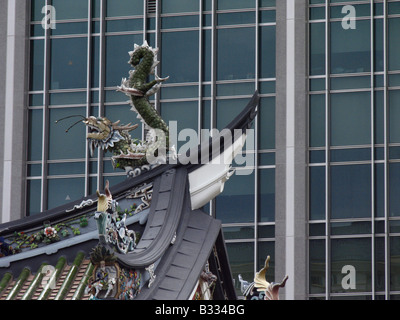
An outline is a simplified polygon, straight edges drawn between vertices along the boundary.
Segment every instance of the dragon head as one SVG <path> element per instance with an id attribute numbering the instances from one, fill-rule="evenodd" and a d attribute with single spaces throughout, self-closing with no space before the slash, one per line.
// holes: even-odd
<path id="1" fill-rule="evenodd" d="M 105 117 L 97 117 L 91 116 L 82 121 L 90 129 L 86 137 L 88 138 L 89 144 L 91 154 L 93 154 L 95 148 L 98 147 L 102 148 L 103 150 L 114 147 L 114 143 L 118 142 L 125 139 L 121 132 L 124 131 L 130 131 L 138 127 L 138 124 L 132 125 L 130 124 L 122 126 L 119 125 L 119 120 L 113 123 Z"/>

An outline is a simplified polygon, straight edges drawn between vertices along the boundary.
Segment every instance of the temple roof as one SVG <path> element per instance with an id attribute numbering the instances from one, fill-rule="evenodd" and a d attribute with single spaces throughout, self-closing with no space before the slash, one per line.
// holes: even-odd
<path id="1" fill-rule="evenodd" d="M 132 284 L 135 278 L 136 290 L 135 299 L 178 300 L 189 299 L 198 285 L 202 274 L 206 269 L 219 280 L 215 282 L 214 299 L 237 299 L 234 288 L 220 222 L 193 205 L 193 179 L 191 175 L 202 168 L 204 164 L 193 162 L 196 164 L 182 165 L 178 163 L 161 165 L 136 177 L 127 179 L 123 182 L 109 188 L 113 199 L 118 205 L 118 224 L 122 221 L 126 227 L 126 232 L 135 233 L 136 244 L 132 251 L 126 252 L 115 250 L 113 254 L 117 265 L 115 269 L 119 275 L 125 274 L 125 280 Z M 96 208 L 98 195 L 93 195 L 33 216 L 0 225 L 0 235 L 6 243 L 20 246 L 17 252 L 0 258 L 0 299 L 88 299 L 90 295 L 86 289 L 97 267 L 91 259 L 92 250 L 99 244 L 98 220 Z M 257 92 L 241 113 L 226 127 L 230 130 L 248 128 L 254 118 L 259 98 Z M 53 230 L 54 234 L 48 235 L 46 229 Z M 45 279 L 48 269 L 51 279 Z M 204 146 L 199 146 L 199 157 Z M 211 141 L 210 146 L 220 141 Z M 219 148 L 227 148 L 225 143 Z M 109 264 L 108 268 L 115 268 Z"/>

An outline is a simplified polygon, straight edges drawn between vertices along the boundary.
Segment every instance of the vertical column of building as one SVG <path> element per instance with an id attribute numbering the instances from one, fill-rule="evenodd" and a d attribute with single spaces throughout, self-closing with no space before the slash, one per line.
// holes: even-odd
<path id="1" fill-rule="evenodd" d="M 25 172 L 25 134 L 26 130 L 25 107 L 25 94 L 28 65 L 26 57 L 27 41 L 27 34 L 28 2 L 23 0 L 3 0 L 0 2 L 2 10 L 0 22 L 1 28 L 0 70 L 5 77 L 0 96 L 1 100 L 0 104 L 1 134 L 2 139 L 1 154 L 0 152 L 2 163 L 0 176 L 2 188 L 1 191 L 1 214 L 0 221 L 5 222 L 19 218 L 24 210 L 24 185 L 22 182 Z"/>
<path id="2" fill-rule="evenodd" d="M 290 277 L 283 292 L 285 300 L 306 299 L 307 278 L 306 221 L 307 213 L 306 142 L 307 133 L 306 84 L 306 20 L 307 0 L 287 0 L 285 1 L 277 1 L 277 56 L 276 137 L 276 243 L 275 251 L 276 267 L 275 281 L 280 281 L 286 274 Z"/>

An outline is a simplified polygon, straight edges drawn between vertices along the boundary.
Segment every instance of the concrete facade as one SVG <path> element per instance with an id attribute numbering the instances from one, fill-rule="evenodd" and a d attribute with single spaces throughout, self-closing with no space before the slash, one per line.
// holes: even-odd
<path id="1" fill-rule="evenodd" d="M 2 212 L 2 222 L 18 219 L 23 214 L 25 207 L 25 173 L 26 167 L 25 163 L 26 141 L 27 130 L 26 113 L 26 104 L 28 76 L 28 54 L 29 45 L 28 34 L 29 26 L 27 22 L 29 17 L 28 11 L 29 5 L 27 1 L 21 0 L 1 0 L 0 4 L 3 9 L 0 15 L 0 40 L 3 45 L 0 48 L 0 73 L 6 76 L 0 78 L 0 122 L 2 142 L 2 148 L 0 148 L 0 179 L 1 183 L 0 190 L 0 201 Z"/>
<path id="2" fill-rule="evenodd" d="M 307 187 L 307 160 L 306 156 L 307 144 L 307 111 L 306 107 L 307 71 L 307 51 L 305 38 L 307 25 L 307 0 L 288 0 L 284 1 L 277 1 L 277 58 L 277 85 L 276 108 L 276 209 L 275 253 L 276 265 L 286 266 L 276 270 L 276 282 L 287 274 L 291 279 L 284 288 L 286 300 L 305 299 L 307 284 L 306 272 L 307 268 L 307 226 Z"/>

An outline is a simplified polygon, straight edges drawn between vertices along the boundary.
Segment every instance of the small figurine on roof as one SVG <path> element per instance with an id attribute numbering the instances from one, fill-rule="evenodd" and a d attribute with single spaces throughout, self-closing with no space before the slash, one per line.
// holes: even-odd
<path id="1" fill-rule="evenodd" d="M 13 254 L 14 252 L 12 247 L 5 241 L 4 237 L 0 237 L 0 257 L 8 256 Z"/>

